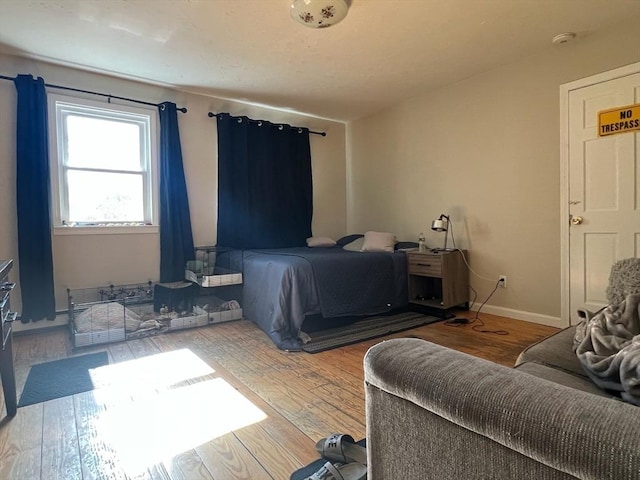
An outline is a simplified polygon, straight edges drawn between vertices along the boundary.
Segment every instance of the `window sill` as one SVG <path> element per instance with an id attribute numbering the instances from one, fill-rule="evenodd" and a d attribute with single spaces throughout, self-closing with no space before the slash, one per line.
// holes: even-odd
<path id="1" fill-rule="evenodd" d="M 155 234 L 159 233 L 159 227 L 156 225 L 142 225 L 140 226 L 78 226 L 74 227 L 62 226 L 57 226 L 53 228 L 53 234 L 62 236 L 67 235 L 91 235 L 132 234 Z"/>

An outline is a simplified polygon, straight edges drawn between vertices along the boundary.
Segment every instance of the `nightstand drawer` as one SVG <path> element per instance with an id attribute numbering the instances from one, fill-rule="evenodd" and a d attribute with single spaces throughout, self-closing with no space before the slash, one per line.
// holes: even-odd
<path id="1" fill-rule="evenodd" d="M 411 275 L 441 276 L 442 272 L 442 260 L 441 256 L 437 255 L 413 254 L 408 254 L 408 273 Z"/>

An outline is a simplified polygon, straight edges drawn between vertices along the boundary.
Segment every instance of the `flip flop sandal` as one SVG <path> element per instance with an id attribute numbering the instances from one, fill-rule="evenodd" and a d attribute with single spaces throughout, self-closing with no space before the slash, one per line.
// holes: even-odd
<path id="1" fill-rule="evenodd" d="M 350 435 L 342 434 L 333 434 L 328 437 L 317 442 L 316 449 L 321 456 L 325 458 L 336 462 L 347 463 L 355 462 L 360 464 L 367 465 L 366 448 L 356 444 L 354 440 Z"/>
<path id="2" fill-rule="evenodd" d="M 366 466 L 358 463 L 351 463 L 342 465 L 338 464 L 334 465 L 330 462 L 327 462 L 315 473 L 311 476 L 303 480 L 366 480 L 367 470 Z"/>

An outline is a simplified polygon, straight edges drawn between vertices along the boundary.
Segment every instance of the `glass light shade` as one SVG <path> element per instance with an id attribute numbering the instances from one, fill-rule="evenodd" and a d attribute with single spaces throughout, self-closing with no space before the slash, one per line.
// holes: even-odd
<path id="1" fill-rule="evenodd" d="M 348 12 L 348 6 L 346 0 L 293 0 L 291 4 L 290 14 L 293 19 L 306 26 L 312 28 L 326 28 L 339 22 L 345 18 Z"/>

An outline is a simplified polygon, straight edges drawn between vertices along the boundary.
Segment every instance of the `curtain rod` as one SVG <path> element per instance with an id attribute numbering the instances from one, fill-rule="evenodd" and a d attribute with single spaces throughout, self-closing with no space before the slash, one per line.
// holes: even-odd
<path id="1" fill-rule="evenodd" d="M 208 112 L 208 117 L 211 118 L 216 117 L 219 115 L 229 115 L 230 117 L 237 118 L 227 113 L 220 113 Z M 312 134 L 320 135 L 324 137 L 327 135 L 326 132 L 318 132 L 309 130 L 309 133 Z M 278 124 L 276 125 L 282 126 L 286 126 L 293 129 L 297 129 L 301 130 L 301 127 L 296 127 L 286 124 Z M 249 118 L 248 120 L 251 122 L 260 123 L 264 122 L 267 123 L 269 122 L 262 120 L 254 120 Z"/>
<path id="2" fill-rule="evenodd" d="M 109 104 L 111 99 L 117 99 L 150 106 L 160 107 L 162 105 L 149 102 L 108 94 L 86 90 L 63 86 L 45 83 L 45 86 L 51 88 L 83 93 L 105 97 L 107 97 Z M 14 81 L 17 77 L 11 77 L 0 75 L 0 79 Z M 187 107 L 176 108 L 183 113 L 187 113 Z"/>

